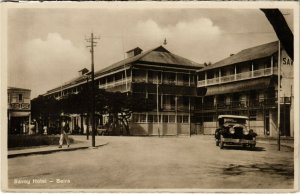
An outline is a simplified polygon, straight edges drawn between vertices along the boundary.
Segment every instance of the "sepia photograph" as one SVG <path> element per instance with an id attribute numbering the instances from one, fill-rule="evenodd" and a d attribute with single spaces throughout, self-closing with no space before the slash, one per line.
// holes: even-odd
<path id="1" fill-rule="evenodd" d="M 62 3 L 2 4 L 1 31 L 1 143 L 2 190 L 12 192 L 227 192 L 294 192 L 298 190 L 299 90 L 299 2 L 225 2 L 110 2 L 82 3 Z"/>

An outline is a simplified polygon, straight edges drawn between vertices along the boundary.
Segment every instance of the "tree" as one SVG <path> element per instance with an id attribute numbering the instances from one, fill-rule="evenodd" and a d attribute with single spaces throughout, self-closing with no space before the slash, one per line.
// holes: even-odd
<path id="1" fill-rule="evenodd" d="M 42 132 L 42 130 L 41 130 L 43 125 L 49 125 L 49 120 L 53 120 L 58 118 L 60 110 L 59 102 L 53 97 L 46 97 L 41 95 L 31 100 L 31 114 L 32 118 L 36 120 L 38 124 L 39 128 L 38 132 Z"/>
<path id="2" fill-rule="evenodd" d="M 130 135 L 130 130 L 129 125 L 131 116 L 133 112 L 142 112 L 152 110 L 155 108 L 155 103 L 151 100 L 140 95 L 128 93 L 114 92 L 106 92 L 104 93 L 105 103 L 105 110 L 106 112 L 109 116 L 109 123 L 110 127 L 114 133 L 124 134 L 123 128 L 126 132 L 126 135 Z M 100 99 L 97 99 L 97 103 L 98 101 Z M 119 131 L 116 130 L 119 129 Z"/>

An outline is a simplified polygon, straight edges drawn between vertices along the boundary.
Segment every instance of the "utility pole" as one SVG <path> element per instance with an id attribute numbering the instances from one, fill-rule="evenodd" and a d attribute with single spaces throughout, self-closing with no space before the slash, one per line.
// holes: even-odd
<path id="1" fill-rule="evenodd" d="M 92 105 L 91 109 L 92 113 L 91 115 L 92 123 L 92 147 L 95 147 L 95 137 L 96 133 L 95 124 L 95 92 L 94 75 L 94 47 L 95 47 L 97 42 L 94 41 L 101 38 L 94 37 L 93 33 L 91 33 L 91 37 L 85 40 L 90 43 L 90 45 L 86 47 L 90 47 L 91 57 L 91 76 L 92 80 L 91 81 L 92 89 L 91 93 L 92 99 Z"/>

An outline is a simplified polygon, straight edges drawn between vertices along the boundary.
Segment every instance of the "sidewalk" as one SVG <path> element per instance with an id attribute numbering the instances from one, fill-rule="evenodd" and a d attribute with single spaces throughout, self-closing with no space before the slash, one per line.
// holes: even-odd
<path id="1" fill-rule="evenodd" d="M 257 143 L 261 143 L 273 145 L 278 145 L 277 139 L 272 137 L 257 137 Z M 288 147 L 294 149 L 294 139 L 290 137 L 281 137 L 280 145 L 284 147 Z"/>
<path id="2" fill-rule="evenodd" d="M 65 145 L 64 144 L 62 148 L 58 148 L 58 145 L 45 146 L 39 147 L 35 147 L 22 149 L 16 150 L 8 150 L 8 158 L 12 158 L 22 156 L 24 156 L 36 154 L 46 154 L 63 151 L 72 151 L 82 149 L 92 148 L 91 145 L 91 140 L 87 141 L 89 140 L 82 141 L 82 138 L 79 139 L 81 140 L 77 143 L 71 144 L 69 148 Z M 102 142 L 100 143 L 96 142 L 96 146 L 94 147 L 98 147 L 103 146 L 108 144 L 108 142 Z M 75 140 L 80 138 L 72 137 Z"/>

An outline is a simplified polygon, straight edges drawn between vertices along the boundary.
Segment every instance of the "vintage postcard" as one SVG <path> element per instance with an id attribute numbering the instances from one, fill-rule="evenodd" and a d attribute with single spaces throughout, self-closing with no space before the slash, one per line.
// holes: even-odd
<path id="1" fill-rule="evenodd" d="M 299 120 L 299 2 L 266 2 L 97 2 L 57 3 L 45 2 L 23 3 L 1 3 L 1 168 L 2 190 L 12 192 L 184 192 L 294 192 L 298 190 Z"/>

